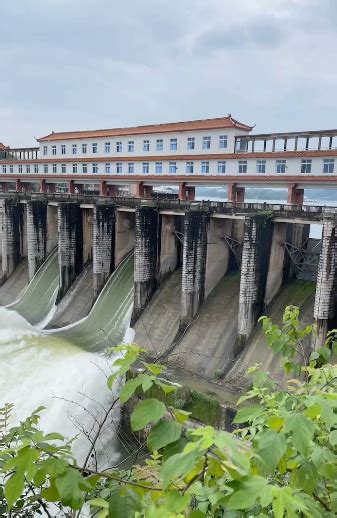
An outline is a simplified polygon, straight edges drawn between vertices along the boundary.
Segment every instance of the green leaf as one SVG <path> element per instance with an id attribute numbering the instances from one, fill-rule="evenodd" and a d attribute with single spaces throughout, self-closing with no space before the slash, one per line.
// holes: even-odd
<path id="1" fill-rule="evenodd" d="M 131 416 L 131 425 L 132 431 L 137 431 L 143 429 L 150 423 L 156 421 L 160 419 L 165 415 L 166 409 L 165 404 L 153 398 L 151 398 L 139 402 L 136 406 Z"/>
<path id="2" fill-rule="evenodd" d="M 312 422 L 307 417 L 302 414 L 296 413 L 298 414 L 292 414 L 286 417 L 285 426 L 285 432 L 287 433 L 291 432 L 293 444 L 296 449 L 303 455 L 307 455 L 309 448 L 310 442 L 314 435 L 314 426 Z"/>
<path id="3" fill-rule="evenodd" d="M 134 518 L 136 512 L 141 510 L 140 499 L 136 492 L 135 492 L 129 488 L 116 488 L 111 495 L 109 503 L 109 518 Z"/>
<path id="4" fill-rule="evenodd" d="M 261 474 L 265 476 L 274 472 L 280 460 L 286 451 L 287 445 L 285 435 L 282 433 L 278 433 L 270 429 L 256 436 L 256 440 L 258 444 L 257 453 L 259 456 L 255 462 Z"/>
<path id="5" fill-rule="evenodd" d="M 176 478 L 183 477 L 192 470 L 198 457 L 203 453 L 196 448 L 186 453 L 181 453 L 174 455 L 167 460 L 162 466 L 160 471 L 160 475 L 163 481 L 163 486 L 165 490 Z"/>
<path id="6" fill-rule="evenodd" d="M 24 472 L 18 471 L 11 476 L 6 482 L 4 491 L 7 504 L 10 510 L 21 495 L 24 489 Z"/>
<path id="7" fill-rule="evenodd" d="M 120 400 L 122 403 L 126 403 L 134 394 L 138 387 L 144 383 L 147 379 L 151 380 L 150 376 L 149 376 L 145 374 L 140 374 L 140 375 L 127 381 L 121 390 L 120 395 Z"/>
<path id="8" fill-rule="evenodd" d="M 58 502 L 60 499 L 60 495 L 55 484 L 55 479 L 51 479 L 49 487 L 45 488 L 41 491 L 41 495 L 46 501 L 51 502 Z"/>
<path id="9" fill-rule="evenodd" d="M 176 513 L 181 513 L 189 504 L 191 497 L 189 494 L 182 495 L 179 491 L 175 490 L 174 491 L 170 491 L 167 495 L 165 500 L 165 507 L 168 511 Z"/>
<path id="10" fill-rule="evenodd" d="M 300 498 L 294 495 L 292 489 L 288 486 L 283 487 L 279 487 L 273 486 L 273 499 L 272 506 L 275 518 L 284 518 L 284 514 L 289 517 L 294 517 L 297 515 L 297 511 L 305 511 L 308 509 Z"/>
<path id="11" fill-rule="evenodd" d="M 95 498 L 93 499 L 88 501 L 88 502 L 90 505 L 90 506 L 103 508 L 108 509 L 109 507 L 109 505 L 107 501 L 102 498 Z"/>
<path id="12" fill-rule="evenodd" d="M 171 384 L 165 383 L 159 380 L 155 380 L 155 384 L 161 388 L 165 394 L 165 395 L 176 392 L 177 388 L 176 386 Z"/>
<path id="13" fill-rule="evenodd" d="M 68 468 L 66 472 L 56 479 L 55 483 L 60 495 L 62 503 L 67 506 L 75 510 L 80 509 L 84 501 L 84 492 L 80 491 L 79 484 L 85 482 L 85 480 L 81 474 L 76 470 L 72 468 Z"/>
<path id="14" fill-rule="evenodd" d="M 243 477 L 241 480 L 232 482 L 228 484 L 235 492 L 229 496 L 228 501 L 226 498 L 226 507 L 232 510 L 248 509 L 254 505 L 257 499 L 261 499 L 261 503 L 262 507 L 266 507 L 272 501 L 272 494 L 271 487 L 265 478 L 258 476 L 251 476 L 247 477 Z"/>
<path id="15" fill-rule="evenodd" d="M 164 365 L 151 363 L 150 364 L 145 362 L 143 362 L 143 364 L 153 375 L 157 376 L 167 369 L 166 368 Z"/>
<path id="16" fill-rule="evenodd" d="M 334 430 L 330 432 L 329 437 L 329 441 L 332 446 L 336 446 L 337 444 L 337 430 Z"/>
<path id="17" fill-rule="evenodd" d="M 147 441 L 147 445 L 150 451 L 159 450 L 167 445 L 176 441 L 180 438 L 182 430 L 182 425 L 174 421 L 168 421 L 162 420 L 153 427 L 148 437 Z"/>
<path id="18" fill-rule="evenodd" d="M 170 411 L 171 409 L 175 418 L 179 423 L 184 424 L 188 419 L 191 414 L 191 412 L 188 412 L 183 410 L 170 407 Z"/>
<path id="19" fill-rule="evenodd" d="M 240 423 L 252 422 L 256 418 L 260 416 L 264 413 L 263 407 L 255 405 L 257 406 L 252 406 L 246 407 L 239 409 L 233 421 L 233 423 L 237 424 Z"/>

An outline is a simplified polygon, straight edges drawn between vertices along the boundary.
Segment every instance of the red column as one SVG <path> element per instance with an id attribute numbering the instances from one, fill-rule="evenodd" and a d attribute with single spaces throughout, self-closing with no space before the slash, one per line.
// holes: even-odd
<path id="1" fill-rule="evenodd" d="M 195 199 L 195 187 L 187 187 L 187 199 L 190 201 L 194 201 Z"/>
<path id="2" fill-rule="evenodd" d="M 100 195 L 103 196 L 107 196 L 107 186 L 106 181 L 102 180 L 100 182 Z"/>
<path id="3" fill-rule="evenodd" d="M 42 179 L 41 181 L 40 179 L 40 184 L 39 191 L 42 193 L 46 193 L 47 191 L 47 189 L 46 180 Z"/>
<path id="4" fill-rule="evenodd" d="M 146 197 L 145 196 L 144 186 L 142 182 L 140 182 L 136 184 L 136 190 L 135 197 L 142 198 Z"/>
<path id="5" fill-rule="evenodd" d="M 21 182 L 20 179 L 17 179 L 15 182 L 15 191 L 17 192 L 21 192 L 22 188 Z"/>
<path id="6" fill-rule="evenodd" d="M 236 184 L 229 184 L 228 187 L 228 200 L 229 202 L 238 203 L 242 203 L 244 202 L 245 192 L 245 188 L 237 187 Z"/>
<path id="7" fill-rule="evenodd" d="M 195 200 L 195 187 L 189 186 L 188 188 L 185 183 L 181 183 L 180 185 L 179 183 L 179 194 L 178 196 L 179 200 L 186 201 L 186 200 L 193 201 Z"/>
<path id="8" fill-rule="evenodd" d="M 56 189 L 56 184 L 52 183 L 50 184 L 48 184 L 47 187 L 47 192 L 51 193 L 55 193 Z"/>
<path id="9" fill-rule="evenodd" d="M 292 184 L 288 185 L 288 204 L 290 204 L 303 205 L 304 199 L 304 189 L 299 189 L 297 188 L 297 184 Z"/>
<path id="10" fill-rule="evenodd" d="M 83 194 L 84 189 L 84 185 L 82 184 L 76 184 L 75 188 L 74 190 L 75 194 Z"/>
<path id="11" fill-rule="evenodd" d="M 2 183 L 1 184 L 2 188 L 2 192 L 7 192 L 8 190 L 8 183 L 4 182 Z"/>
<path id="12" fill-rule="evenodd" d="M 68 183 L 68 193 L 71 194 L 75 194 L 75 187 L 74 180 L 70 180 Z"/>
<path id="13" fill-rule="evenodd" d="M 108 186 L 108 195 L 112 197 L 116 197 L 117 195 L 117 186 L 115 185 L 112 185 Z"/>

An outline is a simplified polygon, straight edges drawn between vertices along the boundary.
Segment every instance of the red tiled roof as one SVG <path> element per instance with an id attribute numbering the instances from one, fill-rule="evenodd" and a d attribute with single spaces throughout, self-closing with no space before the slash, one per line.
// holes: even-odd
<path id="1" fill-rule="evenodd" d="M 143 134 L 162 133 L 181 131 L 207 130 L 214 129 L 237 128 L 246 131 L 251 131 L 252 127 L 244 124 L 234 119 L 230 115 L 226 117 L 199 120 L 182 122 L 148 125 L 132 127 L 109 129 L 83 131 L 65 132 L 54 132 L 44 137 L 39 138 L 38 141 L 51 141 L 71 139 L 105 137 L 122 136 Z"/>
<path id="2" fill-rule="evenodd" d="M 0 142 L 0 151 L 9 150 L 9 146 L 5 146 L 4 144 Z"/>

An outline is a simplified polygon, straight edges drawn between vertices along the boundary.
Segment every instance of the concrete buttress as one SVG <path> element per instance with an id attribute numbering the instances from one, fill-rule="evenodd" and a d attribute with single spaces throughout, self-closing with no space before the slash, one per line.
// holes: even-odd
<path id="1" fill-rule="evenodd" d="M 245 344 L 253 329 L 263 309 L 267 278 L 272 234 L 272 223 L 269 218 L 264 215 L 258 215 L 245 217 L 245 224 L 243 245 L 239 301 L 238 333 L 236 353 L 239 353 Z"/>
<path id="2" fill-rule="evenodd" d="M 115 268 L 115 207 L 112 205 L 108 206 L 100 205 L 95 205 L 93 215 L 93 280 L 94 298 L 95 300 L 103 287 L 106 281 Z"/>
<path id="3" fill-rule="evenodd" d="M 184 226 L 183 249 L 182 284 L 180 329 L 184 329 L 189 324 L 197 312 L 205 297 L 205 280 L 207 247 L 207 227 L 209 220 L 209 215 L 206 211 L 198 210 L 190 210 L 185 215 Z"/>
<path id="4" fill-rule="evenodd" d="M 76 276 L 81 272 L 83 265 L 83 233 L 81 209 L 78 203 L 65 202 L 58 205 L 58 240 L 59 270 L 59 287 L 58 300 L 60 300 L 68 290 Z"/>
<path id="5" fill-rule="evenodd" d="M 324 344 L 329 327 L 329 323 L 336 317 L 336 310 L 337 280 L 336 276 L 337 271 L 337 240 L 335 214 L 331 213 L 331 215 L 327 213 L 324 217 L 323 222 L 323 227 L 322 244 L 319 262 L 315 297 L 314 312 L 314 319 L 316 326 L 316 330 L 313 336 L 312 343 L 312 347 L 315 351 Z"/>
<path id="6" fill-rule="evenodd" d="M 135 216 L 135 248 L 134 271 L 134 306 L 132 318 L 132 324 L 138 319 L 147 305 L 157 287 L 158 279 L 158 266 L 160 254 L 160 234 L 159 213 L 157 208 L 152 206 L 137 206 Z"/>
<path id="7" fill-rule="evenodd" d="M 29 279 L 30 281 L 45 260 L 47 255 L 47 202 L 43 200 L 32 200 L 27 202 L 26 206 L 27 212 L 27 236 L 28 258 Z"/>
<path id="8" fill-rule="evenodd" d="M 19 263 L 21 258 L 21 245 L 20 240 L 21 233 L 20 233 L 22 217 L 22 207 L 17 199 L 3 199 L 1 202 L 1 217 L 2 239 L 2 274 L 1 283 L 3 283 L 13 272 Z"/>

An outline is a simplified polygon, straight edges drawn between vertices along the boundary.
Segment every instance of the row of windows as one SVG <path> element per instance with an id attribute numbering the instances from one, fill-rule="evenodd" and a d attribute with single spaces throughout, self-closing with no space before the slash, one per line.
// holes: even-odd
<path id="1" fill-rule="evenodd" d="M 122 164 L 124 162 L 117 162 L 115 165 L 115 173 L 120 174 L 126 172 L 129 174 L 133 174 L 135 170 L 135 163 Z M 335 159 L 323 159 L 323 174 L 329 174 L 334 173 Z M 312 167 L 312 160 L 308 159 L 301 160 L 301 174 L 310 174 Z M 287 165 L 285 159 L 280 160 L 276 160 L 275 167 L 275 172 L 278 174 L 286 173 Z M 266 174 L 266 160 L 257 160 L 256 165 L 256 172 L 259 174 Z M 238 173 L 243 174 L 247 173 L 247 168 L 248 164 L 246 160 L 238 161 Z M 226 174 L 226 161 L 217 161 L 217 170 L 218 174 Z M 193 174 L 195 171 L 195 163 L 192 161 L 187 161 L 185 167 L 186 174 Z M 210 172 L 210 161 L 201 161 L 201 174 L 207 174 Z M 39 165 L 34 163 L 34 166 L 28 165 L 25 166 L 25 172 L 29 174 L 32 170 L 36 175 L 39 171 Z M 168 173 L 177 173 L 177 162 L 169 162 Z M 163 162 L 155 162 L 155 172 L 159 174 L 163 173 Z M 142 162 L 142 173 L 145 174 L 149 173 L 150 167 L 150 162 Z M 112 163 L 107 163 L 103 166 L 105 174 L 110 174 L 112 171 Z M 80 166 L 76 163 L 72 165 L 72 173 L 76 174 L 80 170 Z M 98 173 L 99 169 L 99 165 L 93 162 L 92 167 L 92 173 Z M 88 173 L 88 164 L 82 164 L 81 171 L 84 174 Z M 58 164 L 52 164 L 51 169 L 55 175 L 58 171 Z M 49 171 L 49 164 L 43 164 L 43 173 L 47 174 Z M 61 172 L 66 174 L 67 164 L 61 164 Z M 10 174 L 14 172 L 14 166 L 10 164 L 9 169 Z M 7 172 L 7 166 L 3 165 L 2 170 L 3 174 Z M 19 168 L 19 173 L 23 173 L 23 167 L 20 163 Z"/>
<path id="2" fill-rule="evenodd" d="M 79 151 L 83 154 L 87 154 L 88 150 L 88 144 L 84 143 L 80 145 L 76 144 L 71 144 L 71 151 L 73 155 L 77 155 Z M 218 147 L 221 149 L 226 149 L 228 144 L 228 139 L 227 135 L 219 135 Z M 211 136 L 204 136 L 202 139 L 202 148 L 205 150 L 211 149 Z M 195 137 L 187 137 L 187 150 L 195 150 L 196 141 Z M 164 139 L 156 139 L 154 149 L 157 151 L 164 151 Z M 169 147 L 170 151 L 176 151 L 178 148 L 178 143 L 177 138 L 171 138 L 169 142 Z M 142 145 L 143 151 L 148 152 L 150 151 L 153 144 L 148 139 L 144 139 Z M 114 143 L 115 147 L 115 152 L 119 153 L 123 152 L 123 141 L 118 141 Z M 135 142 L 132 140 L 128 140 L 126 148 L 128 152 L 134 152 L 135 146 Z M 111 142 L 104 142 L 104 150 L 108 155 L 112 150 Z M 91 151 L 94 155 L 98 153 L 98 143 L 91 143 Z M 57 146 L 52 144 L 51 149 L 52 155 L 57 155 Z M 66 155 L 66 145 L 61 143 L 61 154 Z M 48 145 L 43 145 L 43 155 L 48 156 Z"/>

